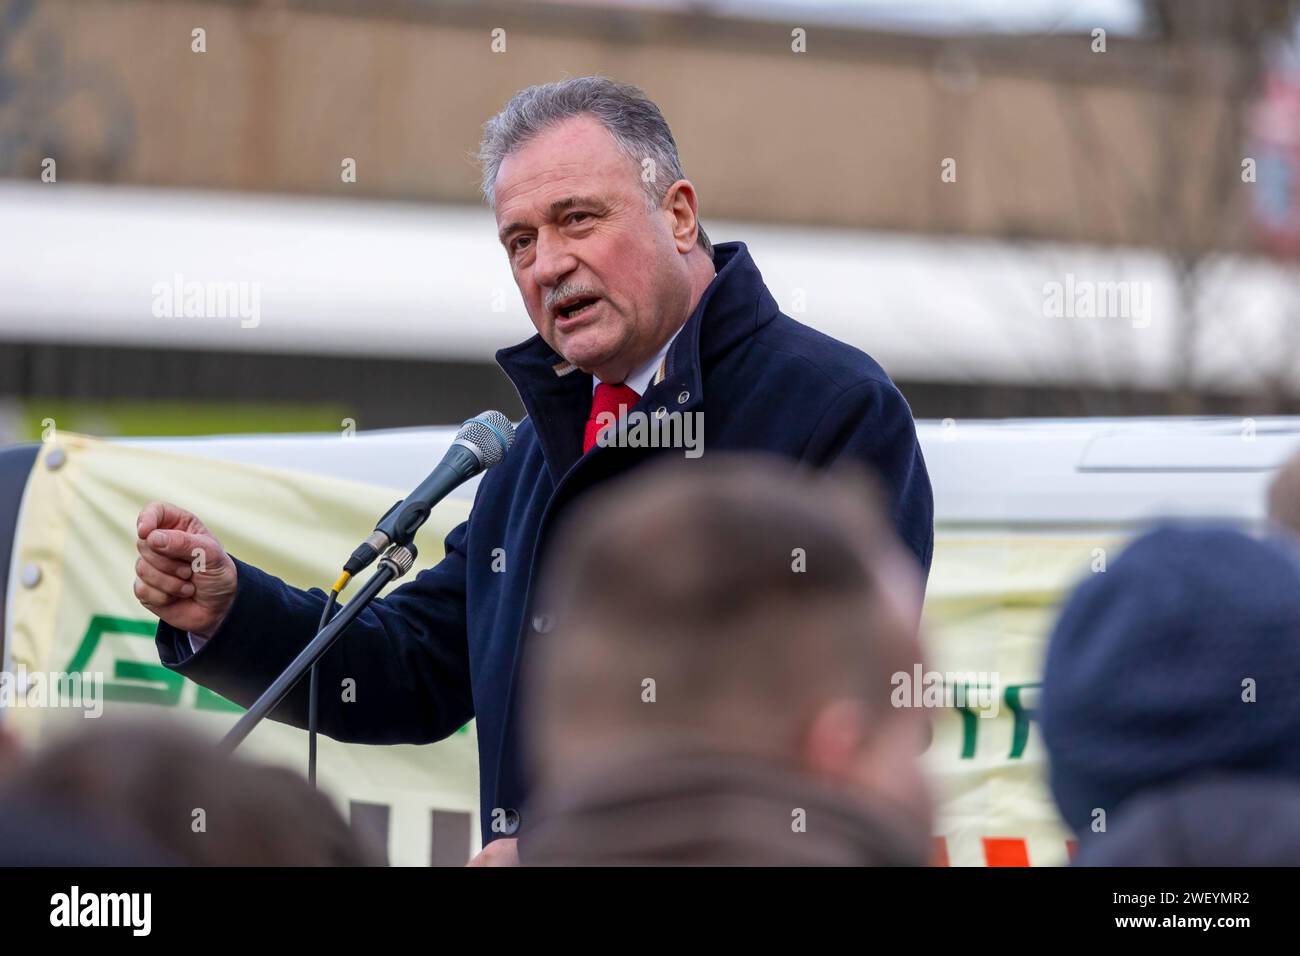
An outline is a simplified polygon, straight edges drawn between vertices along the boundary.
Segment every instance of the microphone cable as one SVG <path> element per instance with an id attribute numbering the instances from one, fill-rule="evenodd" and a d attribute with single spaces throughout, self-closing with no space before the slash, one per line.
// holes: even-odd
<path id="1" fill-rule="evenodd" d="M 322 611 L 317 634 L 324 630 L 336 613 L 338 598 L 354 574 L 367 567 L 392 545 L 410 546 L 416 532 L 428 518 L 433 507 L 456 487 L 483 471 L 499 463 L 513 444 L 515 435 L 513 423 L 501 412 L 491 409 L 463 422 L 441 463 L 407 498 L 397 501 L 380 520 L 375 530 L 351 555 L 329 593 Z M 318 661 L 310 666 L 308 701 L 308 782 L 315 789 L 316 783 L 319 694 Z"/>
<path id="2" fill-rule="evenodd" d="M 309 742 L 307 779 L 310 785 L 316 789 L 317 782 L 318 686 L 318 673 L 319 661 L 311 665 L 309 678 L 308 725 Z M 322 611 L 317 633 L 324 629 L 332 619 L 338 607 L 338 597 L 349 581 L 351 576 L 348 572 L 344 571 L 331 589 Z"/>

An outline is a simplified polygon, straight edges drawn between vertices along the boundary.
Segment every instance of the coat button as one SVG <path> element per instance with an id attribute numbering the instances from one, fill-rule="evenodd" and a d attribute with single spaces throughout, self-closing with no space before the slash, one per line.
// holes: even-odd
<path id="1" fill-rule="evenodd" d="M 685 404 L 689 400 L 690 396 L 689 391 L 683 390 L 677 397 L 678 404 Z"/>

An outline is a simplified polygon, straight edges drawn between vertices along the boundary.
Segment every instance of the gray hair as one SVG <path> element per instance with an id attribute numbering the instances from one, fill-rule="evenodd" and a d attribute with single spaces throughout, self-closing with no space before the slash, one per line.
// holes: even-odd
<path id="1" fill-rule="evenodd" d="M 636 87 L 599 76 L 584 76 L 547 84 L 534 85 L 515 94 L 502 111 L 484 123 L 484 132 L 477 158 L 482 168 L 482 194 L 490 206 L 495 205 L 495 180 L 504 159 L 546 129 L 562 121 L 580 115 L 592 115 L 609 131 L 619 149 L 640 168 L 647 159 L 652 163 L 653 176 L 641 176 L 648 201 L 653 208 L 663 199 L 672 183 L 685 178 L 672 132 L 657 105 Z M 697 222 L 699 246 L 712 257 L 712 243 Z"/>

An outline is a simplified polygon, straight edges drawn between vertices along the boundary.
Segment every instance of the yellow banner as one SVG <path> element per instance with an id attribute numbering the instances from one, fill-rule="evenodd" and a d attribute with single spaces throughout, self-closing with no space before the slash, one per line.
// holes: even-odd
<path id="1" fill-rule="evenodd" d="M 328 587 L 357 543 L 369 534 L 377 517 L 406 491 L 257 466 L 149 450 L 60 432 L 57 441 L 43 445 L 28 483 L 14 562 L 19 581 L 11 611 L 10 672 L 29 674 L 28 695 L 42 693 L 39 675 L 80 670 L 104 675 L 103 719 L 146 714 L 188 722 L 216 738 L 233 725 L 240 708 L 161 666 L 154 645 L 155 619 L 134 599 L 135 520 L 142 505 L 152 499 L 168 500 L 199 516 L 230 552 L 298 587 Z M 389 860 L 396 865 L 427 865 L 433 860 L 462 862 L 479 846 L 477 752 L 472 725 L 436 745 L 379 747 L 346 745 L 320 737 L 317 780 L 347 818 L 353 802 L 386 808 Z M 242 745 L 243 753 L 306 772 L 306 732 L 267 720 Z M 74 729 L 85 711 L 48 705 L 24 707 L 21 695 L 5 719 L 32 744 L 54 732 Z M 442 539 L 468 513 L 465 501 L 444 501 L 416 538 L 420 555 L 416 570 L 435 564 L 443 556 Z M 384 817 L 384 809 L 367 808 L 367 820 Z"/>
<path id="2" fill-rule="evenodd" d="M 945 688 L 963 688 L 966 700 L 948 700 L 933 712 L 934 739 L 925 757 L 938 791 L 936 857 L 953 865 L 1061 865 L 1068 861 L 1072 838 L 1058 816 L 1046 782 L 1046 754 L 1036 721 L 1043 656 L 1062 599 L 1085 573 L 1104 573 L 1106 558 L 1120 546 L 1119 538 L 1090 531 L 1074 533 L 1056 530 L 961 531 L 939 527 L 926 603 L 927 672 L 943 677 Z"/>
<path id="3" fill-rule="evenodd" d="M 146 500 L 166 499 L 200 516 L 230 552 L 298 587 L 329 586 L 346 556 L 403 490 L 130 446 L 63 433 L 42 448 L 29 482 L 15 558 L 20 581 L 11 610 L 10 668 L 45 673 L 80 671 L 103 673 L 106 715 L 153 713 L 191 722 L 216 737 L 233 724 L 238 708 L 160 666 L 153 644 L 154 620 L 132 596 L 136 515 Z M 1035 721 L 1041 660 L 1059 600 L 1081 574 L 1104 569 L 1105 549 L 1117 542 L 1081 534 L 946 531 L 940 526 L 926 604 L 927 664 L 899 690 L 911 705 L 931 707 L 935 737 L 925 757 L 937 789 L 936 859 L 954 865 L 1058 865 L 1067 860 L 1067 836 L 1046 790 L 1044 750 Z M 390 861 L 404 866 L 463 860 L 479 845 L 476 747 L 472 726 L 433 746 L 347 746 L 321 737 L 318 779 L 346 816 L 352 802 L 386 807 Z M 250 755 L 305 769 L 306 734 L 268 721 L 243 746 Z M 78 710 L 21 706 L 7 713 L 15 728 L 33 742 L 82 718 Z M 443 535 L 466 515 L 467 503 L 453 500 L 440 504 L 418 538 L 421 568 L 441 559 Z"/>

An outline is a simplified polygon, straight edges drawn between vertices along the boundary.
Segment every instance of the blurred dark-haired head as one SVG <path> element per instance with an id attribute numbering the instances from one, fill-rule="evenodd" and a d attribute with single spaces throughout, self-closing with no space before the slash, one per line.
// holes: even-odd
<path id="1" fill-rule="evenodd" d="M 532 751 L 541 780 L 558 786 L 619 755 L 680 750 L 757 760 L 854 796 L 871 796 L 909 809 L 928 822 L 928 800 L 916 760 L 929 725 L 915 712 L 891 707 L 891 676 L 920 662 L 918 627 L 921 596 L 919 573 L 891 530 L 875 483 L 862 471 L 815 472 L 769 456 L 716 455 L 696 463 L 670 462 L 643 468 L 591 494 L 569 516 L 548 553 L 539 605 L 554 625 L 531 646 L 526 671 Z"/>
<path id="2" fill-rule="evenodd" d="M 211 741 L 181 728 L 144 724 L 103 725 L 51 743 L 14 771 L 0 788 L 0 804 L 39 808 L 48 817 L 75 820 L 79 826 L 117 844 L 144 846 L 171 863 L 206 866 L 240 865 L 293 866 L 371 865 L 383 860 L 356 836 L 328 799 L 291 770 L 225 754 Z"/>

